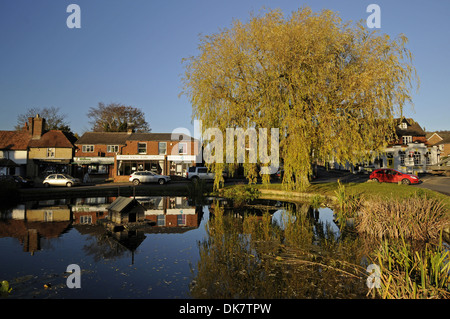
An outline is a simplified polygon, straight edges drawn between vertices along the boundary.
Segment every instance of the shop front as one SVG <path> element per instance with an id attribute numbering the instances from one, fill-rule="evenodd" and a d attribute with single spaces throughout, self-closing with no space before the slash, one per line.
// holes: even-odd
<path id="1" fill-rule="evenodd" d="M 169 165 L 170 171 L 170 175 L 174 176 L 178 176 L 185 177 L 187 172 L 188 168 L 194 164 L 196 160 L 196 156 L 194 155 L 169 155 L 167 158 Z"/>
<path id="2" fill-rule="evenodd" d="M 116 172 L 115 181 L 128 181 L 129 175 L 137 171 L 151 171 L 158 174 L 164 175 L 168 175 L 168 170 L 167 168 L 165 155 L 116 155 L 116 165 L 117 169 Z"/>
<path id="3" fill-rule="evenodd" d="M 102 176 L 106 178 L 112 178 L 114 171 L 113 166 L 114 168 L 114 157 L 74 157 L 73 163 L 77 166 L 76 173 L 77 177 L 81 178 L 87 173 L 94 176 Z"/>
<path id="4" fill-rule="evenodd" d="M 195 163 L 195 155 L 120 155 L 116 155 L 116 175 L 114 179 L 116 181 L 128 181 L 129 176 L 136 171 L 151 171 L 158 174 L 163 175 L 178 176 L 182 177 L 186 175 L 187 168 Z"/>

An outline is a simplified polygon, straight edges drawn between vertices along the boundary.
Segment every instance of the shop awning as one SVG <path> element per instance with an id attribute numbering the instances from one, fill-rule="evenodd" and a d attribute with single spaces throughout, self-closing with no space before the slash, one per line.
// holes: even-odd
<path id="1" fill-rule="evenodd" d="M 112 157 L 75 157 L 74 160 L 73 164 L 83 165 L 90 164 L 114 164 L 114 158 Z"/>
<path id="2" fill-rule="evenodd" d="M 16 167 L 20 165 L 17 164 L 13 161 L 9 159 L 3 158 L 1 159 L 0 160 L 0 167 Z"/>

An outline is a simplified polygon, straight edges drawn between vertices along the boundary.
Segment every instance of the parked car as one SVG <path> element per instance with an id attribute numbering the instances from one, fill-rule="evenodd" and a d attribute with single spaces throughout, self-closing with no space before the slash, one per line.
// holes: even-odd
<path id="1" fill-rule="evenodd" d="M 150 171 L 139 171 L 132 173 L 129 178 L 129 181 L 133 183 L 134 185 L 138 185 L 142 183 L 149 183 L 156 182 L 162 185 L 169 182 L 171 179 L 169 176 L 161 175 L 155 173 Z"/>
<path id="2" fill-rule="evenodd" d="M 52 174 L 50 175 L 49 175 L 44 179 L 43 184 L 45 187 L 54 186 L 64 186 L 71 187 L 77 185 L 81 183 L 79 179 L 71 176 L 67 174 Z"/>
<path id="3" fill-rule="evenodd" d="M 404 184 L 416 184 L 420 182 L 420 180 L 418 176 L 411 174 L 407 174 L 394 169 L 376 169 L 370 174 L 369 179 L 376 182 L 389 182 L 396 183 L 400 182 Z"/>
<path id="4" fill-rule="evenodd" d="M 8 183 L 11 185 L 15 185 L 20 188 L 24 188 L 33 187 L 34 185 L 34 181 L 30 179 L 17 175 L 11 176 L 13 175 L 4 175 L 0 177 L 0 183 Z"/>
<path id="5" fill-rule="evenodd" d="M 189 167 L 187 172 L 186 173 L 186 177 L 187 179 L 192 181 L 205 180 L 214 180 L 215 174 L 211 172 L 209 172 L 207 167 Z"/>

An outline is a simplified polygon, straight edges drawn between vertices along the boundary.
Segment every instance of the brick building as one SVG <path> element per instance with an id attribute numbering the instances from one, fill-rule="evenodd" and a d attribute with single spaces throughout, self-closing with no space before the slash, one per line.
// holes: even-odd
<path id="1" fill-rule="evenodd" d="M 130 131 L 126 132 L 90 132 L 86 133 L 75 143 L 76 147 L 74 161 L 78 166 L 77 171 L 81 174 L 85 173 L 102 175 L 115 181 L 128 181 L 129 175 L 136 171 L 148 170 L 161 174 L 175 176 L 185 176 L 187 168 L 195 164 L 198 145 L 196 140 L 186 135 L 178 134 L 174 136 L 170 133 L 136 133 Z"/>
<path id="2" fill-rule="evenodd" d="M 427 138 L 428 142 L 430 145 L 434 145 L 438 147 L 440 151 L 440 158 L 442 159 L 450 155 L 450 131 L 436 131 L 438 132 L 429 133 L 427 134 Z"/>

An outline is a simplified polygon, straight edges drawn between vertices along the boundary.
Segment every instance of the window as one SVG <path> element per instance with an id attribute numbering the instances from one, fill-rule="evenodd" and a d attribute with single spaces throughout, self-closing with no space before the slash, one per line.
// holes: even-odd
<path id="1" fill-rule="evenodd" d="M 82 152 L 88 153 L 93 152 L 94 152 L 94 145 L 83 145 L 82 148 Z"/>
<path id="2" fill-rule="evenodd" d="M 107 152 L 110 153 L 118 153 L 119 151 L 119 146 L 117 145 L 108 145 L 107 148 Z"/>
<path id="3" fill-rule="evenodd" d="M 431 152 L 427 152 L 425 156 L 426 158 L 426 164 L 429 165 L 431 164 Z"/>
<path id="4" fill-rule="evenodd" d="M 403 136 L 402 139 L 403 144 L 407 144 L 412 142 L 412 136 Z"/>
<path id="5" fill-rule="evenodd" d="M 53 211 L 45 211 L 44 214 L 44 221 L 49 222 L 53 221 Z"/>
<path id="6" fill-rule="evenodd" d="M 145 143 L 138 143 L 138 154 L 147 154 L 147 144 Z"/>
<path id="7" fill-rule="evenodd" d="M 159 156 L 160 155 L 164 155 L 166 154 L 167 144 L 166 142 L 159 142 L 158 149 Z"/>
<path id="8" fill-rule="evenodd" d="M 207 168 L 198 168 L 198 173 L 207 173 Z"/>
<path id="9" fill-rule="evenodd" d="M 55 156 L 55 148 L 47 148 L 47 157 L 50 158 L 54 158 Z"/>
<path id="10" fill-rule="evenodd" d="M 403 122 L 399 125 L 400 129 L 407 129 L 407 123 Z"/>
<path id="11" fill-rule="evenodd" d="M 399 153 L 400 165 L 403 166 L 405 165 L 405 152 L 403 151 L 399 151 Z"/>
<path id="12" fill-rule="evenodd" d="M 177 215 L 177 225 L 180 226 L 185 226 L 186 224 L 186 215 L 184 214 L 181 214 Z"/>
<path id="13" fill-rule="evenodd" d="M 165 226 L 165 215 L 157 215 L 157 226 Z"/>
<path id="14" fill-rule="evenodd" d="M 414 154 L 414 165 L 420 165 L 421 163 L 421 156 L 420 152 L 415 151 Z"/>
<path id="15" fill-rule="evenodd" d="M 179 154 L 187 154 L 187 143 L 178 143 L 178 146 Z"/>
<path id="16" fill-rule="evenodd" d="M 86 215 L 88 216 L 80 216 L 80 224 L 92 224 L 92 216 Z"/>

